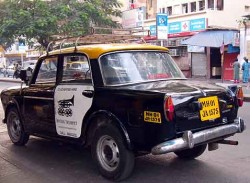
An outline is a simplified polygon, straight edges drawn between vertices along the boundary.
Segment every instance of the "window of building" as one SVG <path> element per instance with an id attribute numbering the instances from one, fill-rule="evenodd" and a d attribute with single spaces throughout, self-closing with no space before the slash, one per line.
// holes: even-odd
<path id="1" fill-rule="evenodd" d="M 217 0 L 217 10 L 223 10 L 224 8 L 224 1 L 222 0 Z"/>
<path id="2" fill-rule="evenodd" d="M 165 8 L 162 8 L 162 13 L 166 13 L 165 10 Z"/>
<path id="3" fill-rule="evenodd" d="M 188 4 L 186 3 L 184 4 L 182 4 L 182 13 L 188 13 Z"/>
<path id="4" fill-rule="evenodd" d="M 250 6 L 245 6 L 245 12 L 250 12 Z"/>
<path id="5" fill-rule="evenodd" d="M 180 5 L 176 5 L 174 6 L 173 7 L 173 15 L 176 15 L 181 14 L 181 6 Z"/>
<path id="6" fill-rule="evenodd" d="M 205 0 L 201 0 L 200 2 L 199 0 L 199 11 L 205 10 Z"/>
<path id="7" fill-rule="evenodd" d="M 214 7 L 214 0 L 208 0 L 208 9 L 212 9 L 213 11 Z"/>
<path id="8" fill-rule="evenodd" d="M 169 16 L 172 15 L 172 7 L 167 7 L 167 13 Z"/>
<path id="9" fill-rule="evenodd" d="M 191 12 L 196 12 L 196 2 L 191 2 L 190 4 L 191 8 Z"/>

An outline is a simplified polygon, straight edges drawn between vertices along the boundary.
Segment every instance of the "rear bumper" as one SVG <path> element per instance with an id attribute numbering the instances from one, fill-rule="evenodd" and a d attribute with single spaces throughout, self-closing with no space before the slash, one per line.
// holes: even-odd
<path id="1" fill-rule="evenodd" d="M 157 145 L 152 148 L 151 153 L 155 155 L 169 153 L 169 152 L 173 152 L 184 149 L 192 148 L 196 145 L 199 144 L 204 143 L 218 139 L 223 138 L 234 135 L 235 133 L 239 133 L 243 132 L 246 127 L 245 128 L 244 120 L 240 118 L 236 118 L 233 123 L 208 129 L 193 133 L 190 131 L 186 131 L 183 135 L 182 137 L 174 139 L 161 143 Z"/>

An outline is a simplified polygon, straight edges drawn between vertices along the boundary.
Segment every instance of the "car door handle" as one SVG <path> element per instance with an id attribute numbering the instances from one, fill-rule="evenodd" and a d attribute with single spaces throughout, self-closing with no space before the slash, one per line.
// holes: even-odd
<path id="1" fill-rule="evenodd" d="M 94 94 L 94 91 L 90 90 L 84 90 L 82 93 L 83 96 L 90 98 L 92 98 Z"/>

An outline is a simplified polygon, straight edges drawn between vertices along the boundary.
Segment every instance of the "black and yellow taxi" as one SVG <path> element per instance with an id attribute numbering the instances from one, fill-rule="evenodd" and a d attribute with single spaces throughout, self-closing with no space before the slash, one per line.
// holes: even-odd
<path id="1" fill-rule="evenodd" d="M 24 145 L 28 142 L 30 135 L 76 143 L 86 147 L 90 146 L 92 155 L 101 175 L 112 180 L 122 180 L 129 176 L 134 168 L 135 158 L 138 155 L 151 153 L 156 155 L 173 152 L 181 159 L 193 159 L 199 156 L 205 151 L 207 146 L 211 150 L 216 150 L 218 143 L 233 144 L 237 142 L 225 139 L 237 133 L 243 132 L 245 127 L 243 119 L 237 116 L 238 110 L 243 103 L 243 97 L 242 88 L 235 86 L 220 86 L 187 80 L 169 54 L 167 48 L 153 45 L 129 43 L 110 43 L 108 44 L 90 44 L 54 50 L 40 57 L 31 76 L 25 71 L 21 71 L 21 78 L 26 83 L 18 87 L 6 89 L 1 94 L 1 100 L 5 114 L 3 122 L 7 124 L 8 133 L 11 140 L 15 145 Z M 83 69 L 71 69 L 65 66 L 82 60 L 86 61 Z"/>

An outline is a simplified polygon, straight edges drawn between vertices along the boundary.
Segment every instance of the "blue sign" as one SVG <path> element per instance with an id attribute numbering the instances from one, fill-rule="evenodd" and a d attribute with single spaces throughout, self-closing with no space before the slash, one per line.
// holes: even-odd
<path id="1" fill-rule="evenodd" d="M 206 27 L 206 19 L 205 18 L 202 18 L 198 19 L 190 20 L 190 31 L 197 31 L 204 30 Z"/>
<path id="2" fill-rule="evenodd" d="M 181 32 L 181 22 L 172 22 L 174 23 L 169 23 L 168 27 L 169 31 L 168 29 L 169 34 L 177 33 Z"/>
<path id="3" fill-rule="evenodd" d="M 150 28 L 150 34 L 153 36 L 157 35 L 156 34 L 156 25 L 151 25 Z"/>
<path id="4" fill-rule="evenodd" d="M 157 25 L 158 26 L 168 26 L 168 18 L 167 14 L 157 14 L 157 23 L 156 21 Z"/>
<path id="5" fill-rule="evenodd" d="M 190 20 L 179 22 L 172 22 L 168 24 L 168 30 L 169 34 L 179 33 L 181 32 L 185 32 L 185 30 L 188 30 L 192 32 L 193 31 L 198 31 L 206 29 L 206 19 L 204 18 L 199 18 L 201 19 L 196 19 Z M 186 23 L 184 24 L 190 26 L 188 27 L 182 27 L 184 22 Z"/>
<path id="6" fill-rule="evenodd" d="M 157 38 L 160 39 L 164 40 L 168 39 L 168 15 L 166 14 L 157 14 L 156 22 L 157 30 Z"/>

